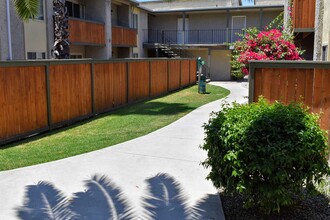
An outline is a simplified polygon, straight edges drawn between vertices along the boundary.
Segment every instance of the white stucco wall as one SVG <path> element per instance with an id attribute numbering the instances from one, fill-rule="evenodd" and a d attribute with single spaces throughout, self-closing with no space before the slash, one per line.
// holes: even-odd
<path id="1" fill-rule="evenodd" d="M 210 49 L 210 57 L 209 54 L 209 50 L 206 48 L 202 48 L 198 49 L 193 49 L 189 50 L 190 53 L 196 57 L 201 57 L 205 62 L 205 64 L 209 66 L 210 70 L 210 77 L 212 81 L 226 80 L 230 80 L 231 79 L 230 72 L 230 56 L 231 52 L 230 50 Z"/>
<path id="2" fill-rule="evenodd" d="M 330 0 L 324 0 L 324 10 L 323 27 L 322 44 L 322 46 L 328 46 L 328 49 L 327 60 L 330 61 L 329 47 L 330 41 L 330 6 Z"/>
<path id="3" fill-rule="evenodd" d="M 0 60 L 6 60 L 8 57 L 8 43 L 7 32 L 7 28 L 6 9 L 6 1 L 0 1 L 0 17 L 1 15 L 0 24 Z"/>
<path id="4" fill-rule="evenodd" d="M 215 12 L 202 12 L 186 13 L 186 17 L 189 18 L 189 30 L 194 30 L 217 29 L 225 29 L 227 26 L 227 15 L 226 11 L 219 11 Z M 262 13 L 262 20 L 260 23 L 260 13 L 259 9 L 257 10 L 248 10 L 250 11 L 236 10 L 230 11 L 228 18 L 229 28 L 232 28 L 232 20 L 233 16 L 246 16 L 246 27 L 252 27 L 263 28 L 266 26 L 279 15 L 281 11 L 280 9 L 272 10 L 268 9 L 264 9 Z M 149 16 L 149 29 L 168 30 L 177 30 L 177 19 L 182 17 L 182 13 L 176 13 L 174 14 L 158 14 Z"/>
<path id="5" fill-rule="evenodd" d="M 193 14 L 195 13 L 189 14 L 189 29 L 192 30 L 196 30 L 201 29 L 199 30 L 212 29 L 225 29 L 227 24 L 226 21 L 226 12 L 222 11 L 223 12 L 209 13 L 205 13 Z"/>
<path id="6" fill-rule="evenodd" d="M 25 49 L 26 53 L 31 52 L 45 52 L 47 57 L 47 40 L 46 21 L 44 20 L 31 20 L 27 23 L 24 23 L 24 27 L 25 45 Z M 25 54 L 26 59 L 27 58 L 27 54 Z"/>
<path id="7" fill-rule="evenodd" d="M 230 57 L 231 51 L 229 50 L 211 50 L 211 63 L 210 61 L 211 80 L 215 81 L 224 80 L 229 80 L 231 79 L 230 72 Z"/>
<path id="8" fill-rule="evenodd" d="M 136 8 L 135 8 L 133 12 L 133 13 L 138 14 L 138 25 L 137 46 L 137 51 L 139 58 L 147 57 L 147 55 L 145 50 L 143 47 L 143 42 L 144 42 L 146 38 L 145 37 L 146 32 L 145 32 L 148 28 L 148 12 L 142 9 Z"/>

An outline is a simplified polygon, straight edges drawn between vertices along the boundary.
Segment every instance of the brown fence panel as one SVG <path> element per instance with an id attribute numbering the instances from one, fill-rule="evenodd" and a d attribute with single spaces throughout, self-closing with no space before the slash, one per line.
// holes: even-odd
<path id="1" fill-rule="evenodd" d="M 168 92 L 168 65 L 167 61 L 151 61 L 150 65 L 151 69 L 151 96 L 158 96 L 164 94 Z"/>
<path id="2" fill-rule="evenodd" d="M 96 112 L 101 112 L 109 110 L 115 107 L 122 106 L 120 105 L 126 104 L 127 89 L 127 85 L 126 62 L 120 63 L 103 63 L 95 64 L 94 71 L 94 103 Z"/>
<path id="3" fill-rule="evenodd" d="M 322 68 L 313 68 L 313 63 L 304 62 L 306 63 L 299 63 L 294 66 L 288 67 L 293 63 L 284 63 L 282 67 L 270 68 L 264 67 L 268 63 L 260 63 L 261 67 L 254 67 L 253 79 L 252 87 L 253 94 L 249 94 L 254 96 L 251 101 L 257 101 L 260 94 L 270 101 L 280 100 L 287 104 L 293 101 L 296 102 L 303 102 L 305 106 L 309 107 L 311 112 L 317 113 L 321 113 L 320 124 L 323 129 L 330 130 L 330 62 L 327 68 L 325 67 L 327 64 L 323 64 Z M 298 67 L 303 64 L 306 66 L 304 67 Z M 310 66 L 304 64 L 311 64 Z"/>
<path id="4" fill-rule="evenodd" d="M 188 85 L 194 83 L 193 77 L 196 69 L 196 61 L 187 59 L 153 60 L 133 60 L 99 61 L 86 60 L 74 61 L 36 61 L 34 67 L 34 62 L 0 62 L 0 145 L 43 131 L 66 124 L 70 124 L 99 113 L 108 111 L 114 108 L 130 103 L 147 99 L 153 96 L 161 95 Z"/>
<path id="5" fill-rule="evenodd" d="M 70 42 L 76 44 L 97 44 L 102 45 L 106 44 L 105 35 L 105 25 L 99 23 L 72 18 L 70 18 L 69 21 L 69 30 L 70 34 L 69 39 Z"/>
<path id="6" fill-rule="evenodd" d="M 46 85 L 45 72 L 45 66 L 37 66 L 35 67 L 0 67 L 0 103 L 1 107 L 0 118 L 0 140 L 4 140 L 19 134 L 31 132 L 46 127 L 48 122 L 47 115 Z"/>
<path id="7" fill-rule="evenodd" d="M 91 71 L 90 64 L 63 64 L 61 65 L 54 65 L 50 66 L 50 90 L 51 102 L 52 122 L 55 124 L 67 121 L 73 120 L 80 117 L 86 116 L 92 113 L 91 86 Z"/>
<path id="8" fill-rule="evenodd" d="M 181 61 L 179 60 L 170 60 L 169 63 L 169 90 L 172 91 L 180 88 L 180 81 L 181 69 L 180 71 L 181 65 Z"/>
<path id="9" fill-rule="evenodd" d="M 197 61 L 195 60 L 190 60 L 190 85 L 196 84 L 197 78 Z"/>
<path id="10" fill-rule="evenodd" d="M 123 63 L 116 63 L 113 65 L 114 79 L 114 86 L 113 84 L 114 91 L 113 89 L 114 95 L 114 107 L 123 106 L 121 105 L 127 104 L 128 100 L 127 99 L 127 90 L 128 92 L 127 83 L 128 79 L 127 78 L 127 63 L 125 62 Z"/>
<path id="11" fill-rule="evenodd" d="M 182 60 L 181 63 L 181 86 L 183 86 L 184 87 L 189 85 L 190 83 L 190 61 L 188 60 Z"/>
<path id="12" fill-rule="evenodd" d="M 316 107 L 314 111 L 318 113 L 322 112 L 320 120 L 321 127 L 325 129 L 330 130 L 329 126 L 330 112 L 330 70 L 322 69 L 316 69 L 315 72 L 315 82 L 318 83 L 315 93 L 318 97 L 315 104 Z"/>
<path id="13" fill-rule="evenodd" d="M 292 14 L 293 18 L 292 25 L 293 23 L 293 28 L 314 28 L 315 26 L 315 0 L 294 0 L 293 3 L 293 9 Z"/>
<path id="14" fill-rule="evenodd" d="M 149 62 L 145 61 L 140 61 L 142 62 L 129 62 L 129 71 L 128 82 L 129 86 L 128 91 L 128 101 L 130 102 L 134 102 L 136 101 L 145 99 L 149 97 L 150 89 L 150 83 Z"/>

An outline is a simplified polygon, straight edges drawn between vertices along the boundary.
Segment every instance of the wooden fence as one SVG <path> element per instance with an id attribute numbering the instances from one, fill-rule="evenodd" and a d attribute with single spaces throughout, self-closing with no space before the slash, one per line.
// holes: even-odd
<path id="1" fill-rule="evenodd" d="M 77 121 L 94 116 L 100 113 L 107 112 L 122 106 L 168 93 L 196 83 L 196 60 L 190 59 L 127 59 L 123 60 L 99 61 L 93 60 L 41 61 L 26 61 L 0 62 L 0 145 L 61 126 L 71 124 Z"/>
<path id="2" fill-rule="evenodd" d="M 292 15 L 293 19 L 292 24 L 294 29 L 314 29 L 315 25 L 315 6 L 316 0 L 293 0 L 293 8 Z"/>
<path id="3" fill-rule="evenodd" d="M 330 129 L 330 62 L 295 61 L 251 61 L 250 64 L 249 87 L 249 103 L 257 101 L 260 95 L 272 102 L 276 100 L 280 100 L 284 103 L 289 103 L 293 101 L 297 102 L 302 101 L 306 106 L 310 107 L 310 111 L 316 113 L 322 113 L 320 120 L 320 124 L 322 128 L 329 131 Z"/>

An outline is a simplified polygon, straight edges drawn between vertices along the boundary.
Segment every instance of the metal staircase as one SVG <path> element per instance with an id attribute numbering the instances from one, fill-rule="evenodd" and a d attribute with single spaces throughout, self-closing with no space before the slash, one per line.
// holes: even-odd
<path id="1" fill-rule="evenodd" d="M 160 43 L 158 46 L 160 53 L 159 55 L 163 57 L 174 58 L 195 58 L 197 59 L 198 57 L 191 53 L 187 50 L 185 50 L 186 46 L 182 46 L 173 41 L 169 38 L 163 36 L 163 42 L 167 42 L 165 43 Z M 202 68 L 203 68 L 203 73 L 206 73 L 206 78 L 209 79 L 210 79 L 210 67 L 205 64 L 204 64 Z"/>
<path id="2" fill-rule="evenodd" d="M 158 46 L 159 50 L 160 50 L 161 54 L 162 57 L 175 58 L 179 58 L 181 57 L 177 55 L 170 46 L 163 44 L 162 44 Z"/>

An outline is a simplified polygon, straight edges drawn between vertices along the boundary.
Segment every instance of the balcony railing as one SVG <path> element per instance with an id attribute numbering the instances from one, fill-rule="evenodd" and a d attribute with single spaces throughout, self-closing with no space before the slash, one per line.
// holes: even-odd
<path id="1" fill-rule="evenodd" d="M 172 30 L 144 30 L 144 43 L 152 43 L 173 44 L 221 44 L 233 42 L 239 40 L 241 37 L 237 34 L 243 34 L 245 30 L 239 29 L 213 29 L 209 30 L 190 30 L 186 31 Z"/>
<path id="2" fill-rule="evenodd" d="M 87 45 L 105 45 L 105 25 L 101 23 L 90 21 L 79 19 L 73 18 L 69 18 L 69 32 L 70 34 L 69 39 L 70 43 L 74 44 Z"/>
<path id="3" fill-rule="evenodd" d="M 112 27 L 112 45 L 116 46 L 131 47 L 136 47 L 137 45 L 137 30 L 135 29 L 120 27 Z"/>

